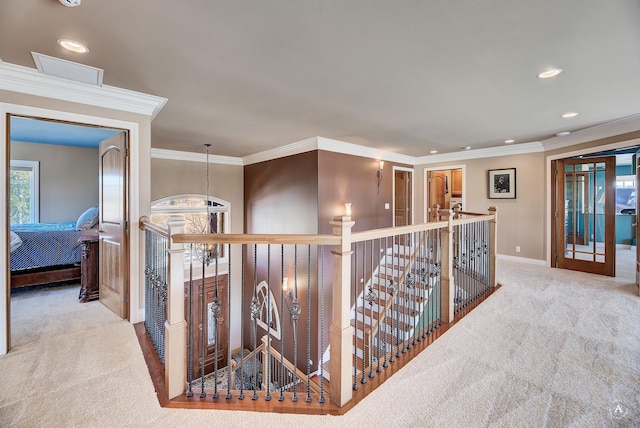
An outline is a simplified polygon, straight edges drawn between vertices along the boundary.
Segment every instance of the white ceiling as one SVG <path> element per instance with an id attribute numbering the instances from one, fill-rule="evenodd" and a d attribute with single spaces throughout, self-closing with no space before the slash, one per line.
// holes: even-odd
<path id="1" fill-rule="evenodd" d="M 640 3 L 636 0 L 384 0 L 232 0 L 224 1 L 198 0 L 183 2 L 160 0 L 85 0 L 79 7 L 69 8 L 54 0 L 1 0 L 0 5 L 0 57 L 4 62 L 33 67 L 32 51 L 104 69 L 104 84 L 166 97 L 170 100 L 152 124 L 152 147 L 202 153 L 204 143 L 212 143 L 212 154 L 241 157 L 316 136 L 321 136 L 411 156 L 427 156 L 432 149 L 446 154 L 470 145 L 474 149 L 500 146 L 511 137 L 519 144 L 547 140 L 559 131 L 583 129 L 640 113 Z M 87 44 L 91 52 L 81 55 L 65 51 L 55 43 L 62 37 Z M 550 66 L 561 67 L 565 72 L 553 79 L 539 80 L 535 75 Z M 581 113 L 573 119 L 560 118 L 567 110 Z"/>

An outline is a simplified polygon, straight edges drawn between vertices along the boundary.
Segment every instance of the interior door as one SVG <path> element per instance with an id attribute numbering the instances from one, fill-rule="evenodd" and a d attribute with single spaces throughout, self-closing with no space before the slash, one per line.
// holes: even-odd
<path id="1" fill-rule="evenodd" d="M 640 231 L 640 227 L 638 227 L 638 217 L 640 217 L 640 198 L 638 198 L 638 192 L 640 189 L 640 165 L 638 164 L 638 160 L 640 155 L 640 151 L 637 151 L 635 155 L 634 161 L 636 169 L 636 218 L 635 222 L 636 238 L 636 284 L 638 287 L 638 293 L 640 296 Z"/>
<path id="2" fill-rule="evenodd" d="M 100 234 L 99 249 L 100 258 L 99 267 L 99 288 L 100 302 L 122 318 L 128 318 L 128 298 L 129 288 L 128 280 L 127 215 L 127 174 L 128 170 L 127 153 L 127 133 L 123 132 L 100 143 L 100 156 L 99 175 L 100 220 L 99 229 Z"/>
<path id="3" fill-rule="evenodd" d="M 428 185 L 429 190 L 428 199 L 429 203 L 428 210 L 428 221 L 437 221 L 436 213 L 433 207 L 437 204 L 442 209 L 446 208 L 445 204 L 446 200 L 445 196 L 448 191 L 448 184 L 447 171 L 428 171 Z"/>
<path id="4" fill-rule="evenodd" d="M 615 167 L 616 163 L 615 156 L 579 159 L 566 159 L 557 161 L 557 206 L 558 218 L 556 229 L 557 267 L 611 276 L 615 276 Z"/>
<path id="5" fill-rule="evenodd" d="M 394 170 L 394 226 L 403 226 L 412 224 L 412 171 L 398 170 Z"/>

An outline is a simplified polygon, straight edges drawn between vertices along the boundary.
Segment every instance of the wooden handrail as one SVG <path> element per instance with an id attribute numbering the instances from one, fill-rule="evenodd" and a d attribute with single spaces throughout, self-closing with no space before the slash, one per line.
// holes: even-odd
<path id="1" fill-rule="evenodd" d="M 333 235 L 292 234 L 177 234 L 172 236 L 173 242 L 186 244 L 188 243 L 205 244 L 209 243 L 216 244 L 275 244 L 279 245 L 283 244 L 304 245 L 340 245 L 340 238 Z"/>
<path id="2" fill-rule="evenodd" d="M 447 226 L 449 222 L 443 221 L 438 222 L 432 222 L 413 225 L 376 229 L 367 231 L 351 233 L 352 238 L 351 242 L 360 242 L 368 240 L 394 236 L 395 235 L 399 235 L 431 230 L 442 228 Z"/>
<path id="3" fill-rule="evenodd" d="M 169 232 L 167 228 L 164 228 L 150 221 L 149 217 L 145 216 L 141 216 L 139 220 L 139 228 L 142 230 L 149 230 L 159 234 L 166 237 L 169 237 Z"/>

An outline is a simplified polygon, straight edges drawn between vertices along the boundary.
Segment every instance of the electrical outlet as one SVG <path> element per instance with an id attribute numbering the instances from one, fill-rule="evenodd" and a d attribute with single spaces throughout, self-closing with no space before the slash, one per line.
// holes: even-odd
<path id="1" fill-rule="evenodd" d="M 385 203 L 385 210 L 386 210 L 390 209 L 390 205 L 389 203 Z"/>
<path id="2" fill-rule="evenodd" d="M 521 248 L 520 246 L 516 246 L 515 248 L 515 252 L 518 253 L 520 253 L 521 249 Z"/>

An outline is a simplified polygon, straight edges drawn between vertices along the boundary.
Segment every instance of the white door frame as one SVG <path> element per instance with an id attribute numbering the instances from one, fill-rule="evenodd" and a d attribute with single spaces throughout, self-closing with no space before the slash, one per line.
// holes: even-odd
<path id="1" fill-rule="evenodd" d="M 123 129 L 129 131 L 130 151 L 130 172 L 129 193 L 135 195 L 139 194 L 140 178 L 139 123 L 112 119 L 104 117 L 93 116 L 16 104 L 0 103 L 0 140 L 4 149 L 0 151 L 0 161 L 3 166 L 3 172 L 0 179 L 0 196 L 5 202 L 7 198 L 7 167 L 8 163 L 7 154 L 8 142 L 7 115 L 20 115 L 92 125 Z M 9 288 L 10 281 L 9 277 L 8 224 L 8 210 L 0 210 L 0 223 L 4 226 L 0 227 L 0 253 L 7 255 L 0 259 L 0 271 L 4 273 L 0 286 L 0 355 L 7 354 L 10 335 Z M 130 248 L 129 279 L 130 283 L 129 294 L 130 321 L 134 323 L 144 319 L 144 311 L 140 320 L 139 301 L 139 286 L 140 280 L 136 277 L 139 265 L 140 241 L 138 233 L 133 233 L 130 226 L 128 233 Z M 129 216 L 130 224 L 140 218 L 140 208 L 138 198 L 129 198 Z"/>
<path id="2" fill-rule="evenodd" d="M 466 188 L 466 167 L 465 163 L 460 165 L 451 165 L 432 167 L 425 167 L 423 171 L 423 201 L 424 205 L 423 210 L 423 222 L 427 224 L 428 216 L 429 191 L 428 178 L 428 172 L 433 171 L 441 171 L 457 169 L 462 169 L 462 203 L 463 211 L 466 207 L 466 197 L 467 193 Z"/>

